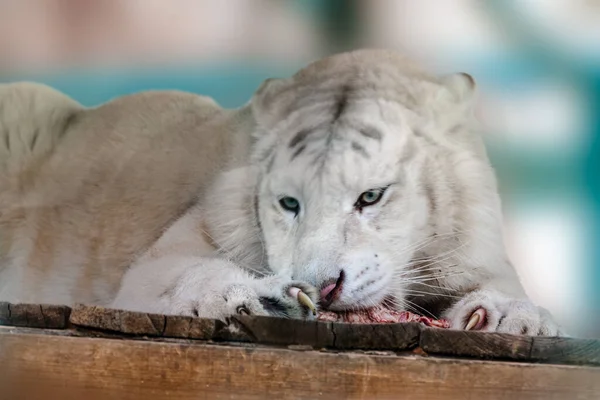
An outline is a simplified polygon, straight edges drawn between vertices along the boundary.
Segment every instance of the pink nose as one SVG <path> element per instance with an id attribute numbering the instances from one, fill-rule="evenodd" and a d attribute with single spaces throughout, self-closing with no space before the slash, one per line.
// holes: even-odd
<path id="1" fill-rule="evenodd" d="M 320 295 L 321 299 L 325 299 L 335 288 L 337 284 L 335 283 L 333 283 L 325 287 L 320 291 Z"/>
<path id="2" fill-rule="evenodd" d="M 340 296 L 343 289 L 345 274 L 342 269 L 338 278 L 336 282 L 331 283 L 324 287 L 320 291 L 320 302 L 323 307 L 327 308 Z"/>

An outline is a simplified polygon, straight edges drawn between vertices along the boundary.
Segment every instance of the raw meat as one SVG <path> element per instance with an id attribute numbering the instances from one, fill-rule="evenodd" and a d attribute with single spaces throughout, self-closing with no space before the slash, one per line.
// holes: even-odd
<path id="1" fill-rule="evenodd" d="M 418 322 L 430 327 L 449 328 L 449 321 L 442 319 L 438 320 L 428 317 L 423 316 L 407 311 L 396 311 L 383 307 L 379 307 L 359 311 L 345 312 L 320 311 L 317 320 L 321 321 L 334 322 L 357 323 L 363 324 L 386 323 L 395 323 Z"/>

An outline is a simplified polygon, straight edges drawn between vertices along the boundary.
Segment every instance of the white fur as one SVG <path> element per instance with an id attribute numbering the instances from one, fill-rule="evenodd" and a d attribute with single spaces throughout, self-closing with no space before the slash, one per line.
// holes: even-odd
<path id="1" fill-rule="evenodd" d="M 133 310 L 223 318 L 242 309 L 253 314 L 279 314 L 306 318 L 309 314 L 289 293 L 290 286 L 298 286 L 317 301 L 319 289 L 336 280 L 344 270 L 345 280 L 340 297 L 329 306 L 336 311 L 374 306 L 385 300 L 420 313 L 442 312 L 456 329 L 462 329 L 473 310 L 483 306 L 489 315 L 484 330 L 550 336 L 560 332 L 546 312 L 530 304 L 508 259 L 502 241 L 501 212 L 495 178 L 471 113 L 474 91 L 474 81 L 465 74 L 439 78 L 429 76 L 392 52 L 361 51 L 335 56 L 312 64 L 288 80 L 269 80 L 258 91 L 249 106 L 207 119 L 206 126 L 217 134 L 206 135 L 207 144 L 219 138 L 225 145 L 216 149 L 220 161 L 200 165 L 214 172 L 203 179 L 198 202 L 172 224 L 153 245 L 141 252 L 123 275 L 113 299 L 102 299 L 113 306 Z M 358 210 L 354 205 L 363 191 L 388 187 L 378 204 Z M 292 196 L 301 203 L 297 217 L 279 206 L 281 196 Z M 14 263 L 0 277 L 19 282 Z M 276 299 L 283 307 L 275 311 L 265 306 L 265 298 Z M 307 136 L 293 147 L 292 140 L 303 130 Z M 8 285 L 0 285 L 0 294 L 9 293 Z M 18 249 L 28 255 L 26 243 Z"/>

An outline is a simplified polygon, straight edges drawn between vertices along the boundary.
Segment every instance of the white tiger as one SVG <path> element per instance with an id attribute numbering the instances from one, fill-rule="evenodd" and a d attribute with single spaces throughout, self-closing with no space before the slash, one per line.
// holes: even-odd
<path id="1" fill-rule="evenodd" d="M 31 84 L 0 85 L 0 299 L 16 302 L 85 303 L 139 311 L 221 318 L 237 313 L 282 315 L 294 318 L 313 318 L 306 301 L 298 301 L 298 289 L 329 310 L 354 310 L 380 304 L 448 317 L 453 328 L 537 335 L 563 334 L 546 311 L 534 305 L 526 296 L 503 245 L 500 202 L 493 174 L 472 111 L 475 83 L 468 74 L 432 77 L 395 52 L 379 50 L 363 50 L 333 56 L 313 63 L 290 78 L 266 80 L 246 107 L 225 111 L 208 98 L 177 92 L 148 92 L 120 98 L 91 110 L 44 86 Z"/>

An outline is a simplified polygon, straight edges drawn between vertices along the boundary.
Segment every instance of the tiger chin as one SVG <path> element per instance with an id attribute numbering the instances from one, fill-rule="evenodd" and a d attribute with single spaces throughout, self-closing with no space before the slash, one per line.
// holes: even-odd
<path id="1" fill-rule="evenodd" d="M 148 92 L 122 97 L 95 108 L 84 108 L 66 96 L 42 85 L 19 83 L 0 86 L 0 256 L 0 298 L 5 301 L 67 304 L 86 303 L 136 311 L 221 318 L 235 314 L 274 315 L 292 318 L 314 318 L 313 306 L 334 311 L 363 309 L 381 305 L 449 319 L 452 328 L 534 335 L 565 335 L 546 310 L 534 305 L 527 297 L 503 246 L 501 208 L 495 180 L 472 110 L 476 92 L 474 79 L 465 73 L 434 77 L 395 52 L 380 50 L 361 50 L 321 59 L 289 78 L 266 80 L 247 105 L 235 110 L 224 110 L 209 98 L 180 92 Z"/>

